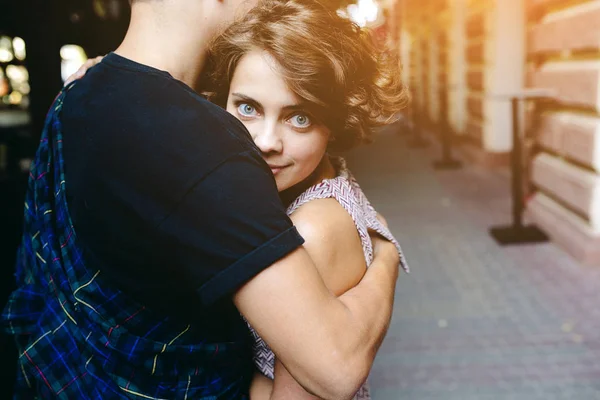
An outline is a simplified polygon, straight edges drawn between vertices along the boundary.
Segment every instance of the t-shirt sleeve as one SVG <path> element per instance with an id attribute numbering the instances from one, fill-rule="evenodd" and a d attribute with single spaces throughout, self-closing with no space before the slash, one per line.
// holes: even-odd
<path id="1" fill-rule="evenodd" d="M 274 179 L 258 153 L 248 151 L 231 156 L 207 174 L 189 190 L 177 207 L 160 225 L 161 233 L 165 238 L 172 258 L 194 285 L 203 306 L 208 306 L 229 295 L 260 272 L 301 245 L 303 241 L 287 215 L 279 197 Z"/>

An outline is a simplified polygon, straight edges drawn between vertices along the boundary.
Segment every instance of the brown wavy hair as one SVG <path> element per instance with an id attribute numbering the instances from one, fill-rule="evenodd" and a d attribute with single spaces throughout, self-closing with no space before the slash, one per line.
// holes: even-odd
<path id="1" fill-rule="evenodd" d="M 370 141 L 374 128 L 391 123 L 399 111 L 407 105 L 408 93 L 401 80 L 400 66 L 398 58 L 377 48 L 369 32 L 337 13 L 319 0 L 260 0 L 257 6 L 230 27 L 211 44 L 204 83 L 209 98 L 222 106 L 226 105 L 230 83 L 238 63 L 245 54 L 253 50 L 267 51 L 277 62 L 288 86 L 295 94 L 312 106 L 312 112 L 330 129 L 332 137 L 331 150 L 345 150 L 361 143 Z"/>

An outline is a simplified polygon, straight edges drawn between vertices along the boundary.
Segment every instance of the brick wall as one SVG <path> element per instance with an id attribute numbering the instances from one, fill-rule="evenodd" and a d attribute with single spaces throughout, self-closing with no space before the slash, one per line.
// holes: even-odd
<path id="1" fill-rule="evenodd" d="M 528 20 L 527 51 L 528 59 L 526 82 L 528 86 L 554 89 L 558 101 L 539 116 L 536 133 L 536 140 L 539 150 L 531 164 L 532 182 L 537 191 L 528 205 L 528 215 L 539 225 L 560 245 L 583 262 L 600 266 L 600 0 L 575 1 L 571 0 L 527 0 Z"/>
<path id="2" fill-rule="evenodd" d="M 600 265 L 600 0 L 519 0 L 396 0 L 404 2 L 402 30 L 411 40 L 411 82 L 421 114 L 434 123 L 435 111 L 440 99 L 436 87 L 457 81 L 455 73 L 449 82 L 450 72 L 461 70 L 461 96 L 448 97 L 463 104 L 463 118 L 453 118 L 452 127 L 461 126 L 459 133 L 466 139 L 461 147 L 468 159 L 490 166 L 506 165 L 511 146 L 510 107 L 507 100 L 501 100 L 498 95 L 514 93 L 522 88 L 524 79 L 527 87 L 552 89 L 558 100 L 542 112 L 527 113 L 535 117 L 534 131 L 527 131 L 526 148 L 531 159 L 525 170 L 534 192 L 527 204 L 528 216 L 545 230 L 556 242 L 585 263 Z M 452 17 L 458 5 L 464 12 L 458 20 Z M 457 27 L 464 30 L 464 38 L 457 41 Z"/>

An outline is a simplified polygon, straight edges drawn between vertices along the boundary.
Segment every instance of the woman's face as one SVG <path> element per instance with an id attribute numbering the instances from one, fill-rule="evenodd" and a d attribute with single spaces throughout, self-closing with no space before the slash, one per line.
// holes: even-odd
<path id="1" fill-rule="evenodd" d="M 279 66 L 269 54 L 263 51 L 256 50 L 248 53 L 240 60 L 231 81 L 226 109 L 245 125 L 274 175 L 279 192 L 285 190 L 305 180 L 318 166 L 326 152 L 330 131 L 315 119 L 307 110 L 303 101 L 290 90 L 278 71 Z"/>

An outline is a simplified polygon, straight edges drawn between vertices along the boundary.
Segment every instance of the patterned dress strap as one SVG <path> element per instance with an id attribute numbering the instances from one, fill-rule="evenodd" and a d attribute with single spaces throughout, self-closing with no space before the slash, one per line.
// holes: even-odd
<path id="1" fill-rule="evenodd" d="M 410 271 L 408 264 L 399 243 L 389 230 L 377 217 L 377 213 L 352 175 L 349 174 L 349 181 L 353 188 L 353 192 L 362 208 L 362 215 L 365 221 L 369 231 L 373 231 L 394 244 L 398 252 L 400 260 L 400 265 L 405 272 L 409 273 Z M 371 252 L 372 250 L 372 243 L 371 245 Z"/>
<path id="2" fill-rule="evenodd" d="M 377 214 L 357 182 L 347 167 L 345 160 L 340 157 L 329 157 L 337 172 L 337 177 L 330 179 L 326 179 L 303 192 L 286 210 L 289 216 L 301 206 L 312 200 L 324 198 L 335 198 L 350 215 L 354 222 L 360 237 L 367 266 L 371 264 L 373 257 L 373 247 L 370 231 L 375 232 L 395 245 L 399 254 L 401 267 L 408 273 L 409 268 L 402 250 L 399 244 L 386 226 L 377 218 Z"/>
<path id="3" fill-rule="evenodd" d="M 346 167 L 345 161 L 341 158 L 333 158 L 332 156 L 331 160 L 337 172 L 337 176 L 330 179 L 325 179 L 319 183 L 309 188 L 298 197 L 287 209 L 287 214 L 290 215 L 300 207 L 310 201 L 318 199 L 333 198 L 342 206 L 351 217 L 359 234 L 367 267 L 371 263 L 373 256 L 373 252 L 371 240 L 369 233 L 368 221 L 364 217 L 362 208 L 351 182 L 349 172 Z"/>

